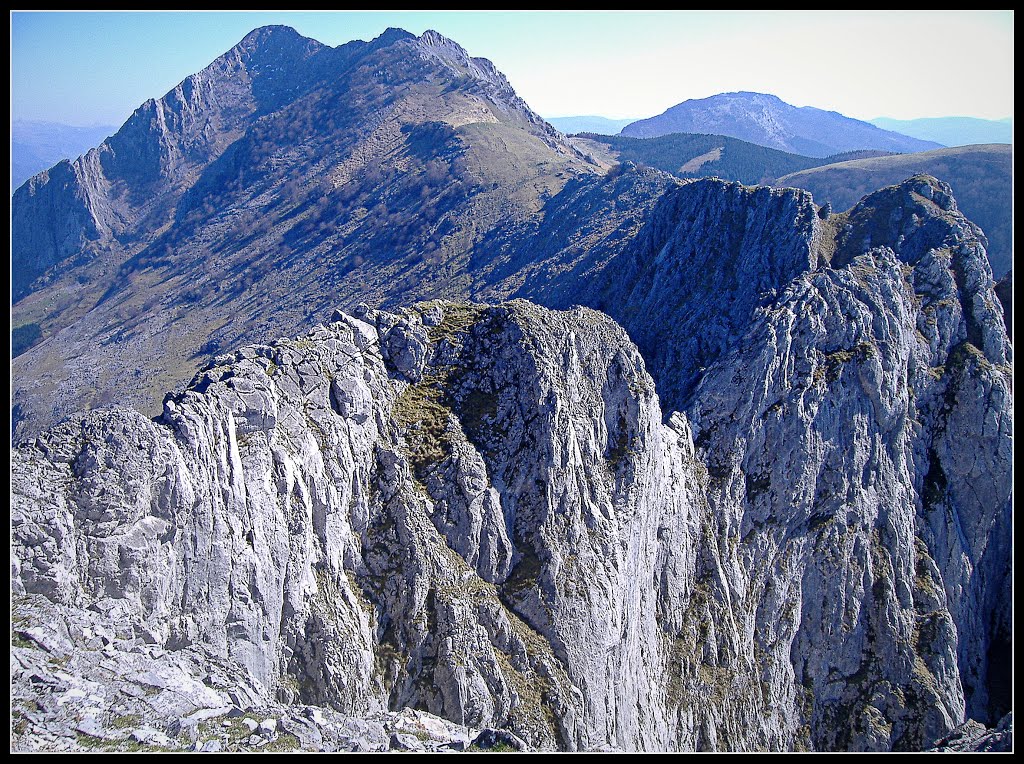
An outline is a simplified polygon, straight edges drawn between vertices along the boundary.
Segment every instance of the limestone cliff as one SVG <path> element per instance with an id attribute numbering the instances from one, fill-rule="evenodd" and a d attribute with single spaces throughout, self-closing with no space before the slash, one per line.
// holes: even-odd
<path id="1" fill-rule="evenodd" d="M 738 190 L 735 204 L 780 204 L 808 225 L 792 272 L 748 257 L 733 267 L 764 268 L 774 281 L 740 279 L 704 368 L 658 364 L 659 377 L 689 400 L 685 412 L 663 411 L 641 354 L 620 326 L 593 310 L 551 311 L 521 300 L 497 306 L 429 302 L 394 314 L 362 308 L 302 337 L 221 355 L 152 421 L 128 410 L 95 411 L 45 433 L 13 453 L 14 589 L 22 642 L 15 650 L 15 695 L 25 740 L 63 734 L 47 708 L 46 678 L 75 690 L 95 648 L 135 655 L 133 644 L 152 643 L 196 686 L 184 707 L 156 722 L 162 746 L 214 744 L 182 733 L 195 717 L 274 706 L 293 728 L 308 731 L 310 714 L 336 714 L 295 743 L 323 749 L 342 726 L 412 706 L 465 726 L 504 728 L 533 747 L 570 749 L 922 749 L 973 717 L 994 726 L 1010 704 L 1000 677 L 1010 641 L 1011 354 L 982 247 L 941 183 L 921 177 L 825 221 L 804 198 Z M 79 734 L 110 748 L 123 747 L 110 719 L 131 709 L 89 685 L 74 705 Z M 39 615 L 60 603 L 66 631 L 97 634 L 89 613 L 104 613 L 108 638 L 70 650 Z M 671 260 L 671 246 L 653 265 L 686 280 L 705 260 Z M 63 657 L 66 670 L 40 674 L 40 649 Z M 874 243 L 895 234 L 896 249 Z"/>
<path id="2" fill-rule="evenodd" d="M 152 422 L 128 410 L 100 411 L 67 424 L 15 452 L 15 594 L 43 594 L 71 608 L 101 609 L 130 635 L 134 629 L 171 650 L 196 646 L 244 668 L 261 694 L 364 714 L 390 707 L 417 706 L 472 726 L 500 725 L 541 747 L 668 746 L 660 684 L 644 680 L 663 655 L 655 606 L 659 528 L 686 522 L 699 493 L 685 465 L 691 454 L 685 429 L 663 426 L 654 390 L 636 350 L 619 327 L 593 311 L 554 314 L 522 302 L 497 308 L 432 304 L 403 314 L 367 314 L 368 323 L 346 316 L 304 338 L 240 351 L 206 370 Z"/>

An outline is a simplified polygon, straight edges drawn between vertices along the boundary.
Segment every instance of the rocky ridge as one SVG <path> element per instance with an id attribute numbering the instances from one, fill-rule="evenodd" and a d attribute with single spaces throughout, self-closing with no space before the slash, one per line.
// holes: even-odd
<path id="1" fill-rule="evenodd" d="M 498 723 L 540 747 L 590 747 L 619 739 L 599 709 L 611 706 L 628 719 L 623 745 L 642 746 L 645 720 L 632 719 L 643 695 L 621 701 L 624 671 L 657 659 L 654 608 L 635 595 L 632 562 L 653 566 L 657 517 L 639 510 L 653 490 L 675 485 L 677 515 L 686 480 L 653 480 L 637 486 L 625 478 L 645 463 L 679 471 L 681 434 L 661 424 L 652 384 L 622 330 L 595 313 L 550 314 L 522 302 L 502 309 L 427 306 L 421 314 L 366 314 L 372 325 L 346 316 L 302 340 L 243 350 L 201 374 L 182 397 L 168 399 L 162 420 L 154 423 L 128 411 L 96 412 L 56 430 L 16 453 L 16 595 L 43 594 L 67 606 L 126 610 L 153 641 L 172 650 L 198 644 L 243 668 L 265 695 L 364 713 L 417 705 L 472 726 Z M 579 650 L 621 624 L 648 622 L 646 633 L 598 657 Z M 600 590 L 579 590 L 577 582 L 599 570 Z M 577 412 L 601 409 L 604 416 L 581 422 Z M 562 401 L 555 390 L 576 389 L 575 399 Z M 568 447 L 560 439 L 566 430 L 577 433 Z M 58 543 L 82 535 L 83 545 Z M 635 694 L 654 689 L 634 682 Z"/>
<path id="2" fill-rule="evenodd" d="M 971 717 L 995 725 L 1010 700 L 998 678 L 1009 648 L 1011 398 L 1006 340 L 982 245 L 942 183 L 919 177 L 867 199 L 847 216 L 796 213 L 811 235 L 796 230 L 793 273 L 760 258 L 732 263 L 774 275 L 778 288 L 752 277 L 737 279 L 736 319 L 696 380 L 676 379 L 686 413 L 662 409 L 641 355 L 620 327 L 593 310 L 554 312 L 520 301 L 497 307 L 430 302 L 396 314 L 361 308 L 298 340 L 255 346 L 218 358 L 152 422 L 129 411 L 96 412 L 73 421 L 14 451 L 15 594 L 117 613 L 162 650 L 196 650 L 253 676 L 258 702 L 321 707 L 360 717 L 413 706 L 466 726 L 505 728 L 534 747 L 571 749 L 923 749 Z M 735 203 L 801 210 L 801 196 L 736 189 Z M 708 264 L 689 255 L 675 260 L 679 276 Z M 669 272 L 673 247 L 662 244 L 653 266 Z M 687 220 L 679 199 L 668 201 L 672 217 Z M 652 222 L 637 251 L 658 240 Z"/>
<path id="3" fill-rule="evenodd" d="M 572 178 L 594 174 L 597 168 L 525 105 L 494 66 L 434 32 L 418 37 L 393 29 L 374 40 L 330 48 L 282 26 L 256 29 L 230 51 L 159 99 L 144 103 L 115 135 L 75 162 L 63 162 L 19 188 L 12 201 L 12 325 L 36 340 L 15 362 L 16 439 L 57 422 L 76 411 L 126 400 L 153 415 L 163 395 L 221 349 L 307 331 L 328 304 L 356 305 L 361 299 L 395 306 L 433 297 L 467 297 L 472 278 L 465 265 L 482 237 L 530 217 Z"/>
<path id="4" fill-rule="evenodd" d="M 951 186 L 960 210 L 973 222 L 983 229 L 987 242 L 986 249 L 995 277 L 1000 278 L 1012 268 L 1012 180 L 1013 174 L 1012 145 L 975 145 L 966 147 L 941 149 L 906 155 L 858 159 L 790 173 L 778 179 L 774 185 L 799 187 L 810 191 L 819 203 L 830 202 L 836 210 L 844 210 L 856 205 L 862 197 L 880 188 L 898 183 L 913 175 L 926 174 L 939 178 Z"/>
<path id="5" fill-rule="evenodd" d="M 974 721 L 969 721 L 957 728 L 954 732 L 938 741 L 930 751 L 947 752 L 1013 752 L 1012 733 L 1012 713 L 1006 715 L 994 729 L 988 729 Z"/>
<path id="6" fill-rule="evenodd" d="M 1012 356 L 979 229 L 962 216 L 948 186 L 924 175 L 883 190 L 838 215 L 800 191 L 750 188 L 714 180 L 686 183 L 626 164 L 601 178 L 556 134 L 536 122 L 494 68 L 440 37 L 391 30 L 376 41 L 330 49 L 279 27 L 256 31 L 203 75 L 149 105 L 101 150 L 22 188 L 15 228 L 25 292 L 12 312 L 40 342 L 14 362 L 21 445 L 12 454 L 13 687 L 16 748 L 214 747 L 397 748 L 410 744 L 401 714 L 436 747 L 483 739 L 570 750 L 923 749 L 971 719 L 995 727 L 1010 708 L 1011 600 Z M 137 404 L 181 370 L 190 356 L 214 358 L 151 419 L 125 408 L 68 416 L 99 390 Z M 250 344 L 309 322 L 328 296 L 342 307 L 330 322 L 292 340 Z M 63 223 L 34 226 L 45 209 L 64 209 Z M 439 291 L 452 300 L 394 307 Z M 390 309 L 356 306 L 358 294 Z"/>

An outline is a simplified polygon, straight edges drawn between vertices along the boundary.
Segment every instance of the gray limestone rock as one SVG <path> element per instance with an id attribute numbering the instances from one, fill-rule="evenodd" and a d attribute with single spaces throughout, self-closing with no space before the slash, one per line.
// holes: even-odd
<path id="1" fill-rule="evenodd" d="M 988 729 L 983 725 L 973 720 L 969 720 L 958 727 L 952 732 L 936 742 L 930 751 L 945 752 L 1013 752 L 1013 742 L 1012 713 L 1008 713 L 994 729 Z"/>
<path id="2" fill-rule="evenodd" d="M 355 750 L 466 745 L 485 727 L 513 736 L 532 749 L 599 750 L 924 749 L 972 718 L 994 726 L 1010 704 L 998 667 L 1011 646 L 1012 354 L 980 240 L 940 183 L 919 177 L 822 221 L 806 194 L 691 183 L 672 194 L 634 252 L 633 270 L 623 277 L 648 312 L 627 321 L 652 349 L 661 319 L 686 332 L 643 357 L 621 326 L 593 309 L 554 311 L 520 300 L 495 306 L 435 302 L 399 312 L 341 313 L 303 337 L 222 355 L 151 420 L 123 408 L 84 413 L 12 451 L 13 701 L 16 749 L 119 748 L 145 723 L 179 748 Z M 743 218 L 746 234 L 718 232 L 709 246 L 736 249 L 732 261 L 707 257 L 684 233 L 693 213 Z M 751 232 L 793 229 L 774 244 Z M 269 736 L 248 720 L 275 720 Z M 690 284 L 689 302 L 672 296 Z"/>
<path id="3" fill-rule="evenodd" d="M 14 453 L 25 487 L 16 490 L 18 591 L 121 614 L 136 645 L 155 638 L 171 652 L 131 676 L 160 693 L 175 687 L 181 714 L 230 704 L 232 697 L 179 670 L 181 649 L 202 649 L 250 674 L 262 704 L 286 686 L 296 699 L 356 714 L 383 710 L 392 697 L 470 726 L 505 725 L 537 746 L 588 747 L 605 736 L 583 720 L 608 704 L 634 709 L 650 695 L 631 678 L 627 700 L 616 701 L 617 685 L 659 656 L 653 604 L 633 582 L 631 557 L 649 568 L 655 522 L 643 508 L 657 484 L 634 485 L 630 476 L 677 449 L 678 435 L 661 425 L 654 390 L 636 350 L 615 324 L 593 312 L 550 313 L 523 302 L 501 307 L 450 306 L 428 335 L 413 313 L 375 319 L 388 341 L 388 364 L 343 320 L 263 351 L 237 353 L 199 374 L 185 394 L 169 400 L 163 417 L 154 423 L 124 409 L 85 415 Z M 601 657 L 580 648 L 632 618 L 648 621 L 648 631 Z M 43 558 L 35 541 L 58 533 L 81 533 L 81 543 L 55 545 Z M 57 494 L 39 489 L 40 470 L 56 472 Z M 590 592 L 574 588 L 585 569 L 601 584 Z M 683 506 L 682 491 L 674 489 L 666 508 Z M 400 359 L 420 357 L 420 377 Z M 191 719 L 178 729 L 201 728 L 203 719 Z M 548 486 L 543 493 L 523 492 L 526 485 Z"/>

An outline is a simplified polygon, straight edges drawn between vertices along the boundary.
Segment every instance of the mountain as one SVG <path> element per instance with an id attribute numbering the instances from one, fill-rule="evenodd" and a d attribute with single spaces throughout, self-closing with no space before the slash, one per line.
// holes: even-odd
<path id="1" fill-rule="evenodd" d="M 716 95 L 705 99 L 691 99 L 672 107 L 659 116 L 637 121 L 623 128 L 620 134 L 627 137 L 650 138 L 673 133 L 703 133 L 724 135 L 787 152 L 814 157 L 823 157 L 847 151 L 871 149 L 895 152 L 915 152 L 938 148 L 939 144 L 883 130 L 869 123 L 811 107 L 795 107 L 772 95 L 747 92 L 736 92 Z"/>
<path id="2" fill-rule="evenodd" d="M 98 145 L 117 130 L 117 126 L 105 126 L 101 125 L 85 127 L 67 125 L 55 122 L 32 120 L 13 120 L 11 124 L 11 192 L 31 177 L 63 160 L 77 157 Z"/>
<path id="3" fill-rule="evenodd" d="M 681 178 L 717 177 L 749 184 L 769 184 L 778 177 L 801 170 L 841 161 L 878 156 L 886 152 L 872 151 L 853 152 L 822 158 L 807 157 L 780 151 L 726 136 L 676 133 L 654 138 L 633 138 L 585 133 L 574 137 L 574 146 L 617 161 L 628 161 L 657 168 Z"/>
<path id="4" fill-rule="evenodd" d="M 431 31 L 419 38 L 394 29 L 375 40 L 329 48 L 281 26 L 255 30 L 233 49 L 159 99 L 144 103 L 115 135 L 77 161 L 61 163 L 22 186 L 12 199 L 12 329 L 37 341 L 14 360 L 17 433 L 55 421 L 79 409 L 121 400 L 155 412 L 164 393 L 223 347 L 295 333 L 311 326 L 322 304 L 390 300 L 389 304 L 467 293 L 474 281 L 466 266 L 471 250 L 489 230 L 525 220 L 574 177 L 596 175 L 599 169 L 528 108 L 487 60 L 470 58 L 461 47 Z"/>
<path id="5" fill-rule="evenodd" d="M 965 146 L 975 144 L 1012 143 L 1013 130 L 1012 119 L 998 120 L 989 120 L 967 117 L 949 117 L 900 120 L 882 117 L 869 121 L 873 124 L 885 130 L 897 132 L 919 139 L 936 142 L 948 147 Z"/>
<path id="6" fill-rule="evenodd" d="M 987 250 L 994 274 L 998 279 L 1012 268 L 1012 146 L 994 144 L 942 149 L 910 155 L 871 158 L 828 165 L 786 175 L 776 181 L 777 185 L 805 188 L 821 203 L 828 201 L 837 209 L 847 209 L 857 203 L 861 197 L 880 187 L 897 183 L 914 174 L 925 173 L 942 179 L 950 184 L 961 209 L 969 219 L 981 226 L 987 238 Z"/>
<path id="7" fill-rule="evenodd" d="M 947 186 L 923 175 L 870 196 L 848 213 L 826 216 L 807 193 L 704 180 L 669 187 L 636 236 L 591 280 L 538 267 L 522 290 L 555 296 L 568 282 L 599 299 L 631 329 L 592 309 L 551 310 L 521 299 L 497 305 L 434 301 L 391 312 L 362 306 L 300 336 L 219 355 L 152 420 L 124 408 L 79 415 L 12 451 L 12 583 L 16 606 L 12 659 L 14 748 L 42 740 L 93 750 L 255 748 L 376 750 L 449 745 L 491 728 L 535 750 L 908 750 L 944 744 L 968 716 L 994 727 L 1009 708 L 1012 421 L 1008 345 L 978 232 L 959 212 Z M 564 198 L 534 234 L 548 242 L 572 205 Z"/>
<path id="8" fill-rule="evenodd" d="M 374 750 L 486 746 L 570 750 L 917 750 L 946 745 L 957 729 L 1005 738 L 1012 698 L 1012 350 L 981 234 L 940 179 L 919 175 L 873 193 L 839 214 L 804 190 L 675 178 L 656 169 L 589 157 L 533 113 L 492 66 L 439 35 L 390 31 L 374 41 L 329 48 L 281 27 L 257 30 L 205 70 L 141 109 L 103 146 L 30 180 L 12 198 L 12 327 L 23 352 L 12 362 L 12 748 L 19 750 Z"/>
<path id="9" fill-rule="evenodd" d="M 553 117 L 547 119 L 548 123 L 563 133 L 567 134 L 585 133 L 594 133 L 604 135 L 615 135 L 625 126 L 635 121 L 634 119 L 613 119 L 597 116 L 571 116 L 569 117 Z"/>

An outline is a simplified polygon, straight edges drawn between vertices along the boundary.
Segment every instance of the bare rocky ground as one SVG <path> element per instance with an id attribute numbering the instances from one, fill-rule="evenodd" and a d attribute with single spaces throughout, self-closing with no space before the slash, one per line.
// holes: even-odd
<path id="1" fill-rule="evenodd" d="M 357 752 L 410 751 L 523 750 L 527 745 L 509 731 L 473 728 L 413 708 L 354 717 L 327 708 L 267 701 L 240 667 L 214 658 L 202 650 L 167 650 L 154 643 L 152 634 L 141 633 L 131 620 L 118 621 L 116 613 L 62 608 L 38 595 L 17 598 L 11 653 L 12 701 L 12 751 L 65 752 L 201 751 L 206 752 L 284 751 Z"/>

